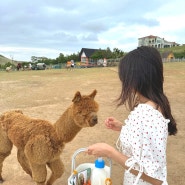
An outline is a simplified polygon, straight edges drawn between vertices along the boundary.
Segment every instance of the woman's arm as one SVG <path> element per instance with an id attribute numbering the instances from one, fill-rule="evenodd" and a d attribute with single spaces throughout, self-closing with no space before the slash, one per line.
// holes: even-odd
<path id="1" fill-rule="evenodd" d="M 125 163 L 128 159 L 128 157 L 124 155 L 117 150 L 113 147 L 105 143 L 97 143 L 88 147 L 87 152 L 89 155 L 93 155 L 97 157 L 102 156 L 100 157 L 105 157 L 110 158 L 121 165 L 122 166 L 126 169 L 128 169 L 128 168 L 125 164 Z M 153 178 L 143 173 L 141 177 L 141 179 L 150 183 L 154 185 L 161 185 L 162 183 L 162 181 Z M 136 170 L 131 169 L 130 172 L 136 176 L 137 176 L 139 172 Z"/>

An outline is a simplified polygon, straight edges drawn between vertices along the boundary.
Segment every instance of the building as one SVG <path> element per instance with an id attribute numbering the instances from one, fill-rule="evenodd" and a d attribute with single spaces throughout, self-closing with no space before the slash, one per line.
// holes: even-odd
<path id="1" fill-rule="evenodd" d="M 145 37 L 139 38 L 138 39 L 138 46 L 149 46 L 157 48 L 169 48 L 181 45 L 175 42 L 171 42 L 167 41 L 163 38 L 161 38 L 157 36 L 150 35 Z"/>
<path id="2" fill-rule="evenodd" d="M 161 53 L 161 57 L 163 61 L 170 61 L 174 59 L 175 59 L 174 53 L 171 51 L 166 51 Z"/>
<path id="3" fill-rule="evenodd" d="M 86 63 L 87 64 L 91 62 L 91 56 L 97 51 L 99 50 L 97 49 L 92 49 L 86 48 L 82 48 L 79 55 L 80 55 L 80 60 L 82 63 Z"/>
<path id="4" fill-rule="evenodd" d="M 94 49 L 86 48 L 82 48 L 79 54 L 81 66 L 92 66 L 101 65 L 106 66 L 106 62 L 107 62 L 105 58 L 104 59 L 100 59 L 96 60 L 96 61 L 91 58 L 92 55 L 96 52 L 100 50 L 101 49 Z M 103 49 L 102 51 L 104 51 Z"/>

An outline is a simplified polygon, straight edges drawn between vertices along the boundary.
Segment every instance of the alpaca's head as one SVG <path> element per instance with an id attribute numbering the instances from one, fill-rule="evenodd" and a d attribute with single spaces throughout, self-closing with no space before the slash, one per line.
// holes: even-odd
<path id="1" fill-rule="evenodd" d="M 79 91 L 77 92 L 76 93 L 72 101 L 73 101 L 73 118 L 77 126 L 78 125 L 80 127 L 92 127 L 98 123 L 98 118 L 97 113 L 99 108 L 98 104 L 94 99 L 94 98 L 96 95 L 97 91 L 95 90 L 89 95 L 81 95 L 81 93 Z"/>

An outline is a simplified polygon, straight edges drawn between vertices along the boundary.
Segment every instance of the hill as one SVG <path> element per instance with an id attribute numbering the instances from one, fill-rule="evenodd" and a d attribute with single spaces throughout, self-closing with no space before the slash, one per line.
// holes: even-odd
<path id="1" fill-rule="evenodd" d="M 11 64 L 12 60 L 7 58 L 2 55 L 0 55 L 0 64 L 4 64 L 3 65 L 6 63 L 10 62 Z"/>
<path id="2" fill-rule="evenodd" d="M 174 53 L 181 53 L 185 52 L 185 45 L 181 45 L 183 46 L 179 46 L 168 48 L 160 48 L 159 50 L 160 52 L 171 51 Z"/>

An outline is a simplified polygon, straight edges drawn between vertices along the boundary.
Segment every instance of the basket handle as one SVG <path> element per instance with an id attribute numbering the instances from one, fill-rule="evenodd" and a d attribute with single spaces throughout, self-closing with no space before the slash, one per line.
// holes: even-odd
<path id="1" fill-rule="evenodd" d="M 71 168 L 73 174 L 74 169 L 75 171 L 76 165 L 75 160 L 77 155 L 82 152 L 84 152 L 88 149 L 84 148 L 79 148 L 81 149 L 76 150 L 73 155 L 72 158 L 72 167 Z"/>
<path id="2" fill-rule="evenodd" d="M 75 171 L 76 165 L 75 160 L 77 155 L 82 152 L 88 151 L 87 150 L 87 148 L 81 148 L 77 150 L 76 150 L 73 155 L 72 158 L 72 165 L 71 169 L 72 169 L 71 173 L 73 173 L 74 169 Z M 110 176 L 111 174 L 112 162 L 110 158 L 108 158 L 109 162 L 110 170 Z"/>

